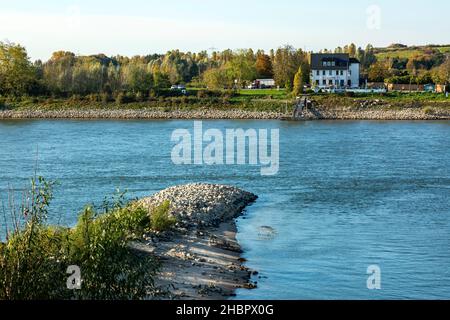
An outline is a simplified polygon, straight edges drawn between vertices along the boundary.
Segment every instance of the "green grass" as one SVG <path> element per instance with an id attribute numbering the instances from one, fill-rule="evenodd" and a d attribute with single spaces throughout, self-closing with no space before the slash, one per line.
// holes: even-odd
<path id="1" fill-rule="evenodd" d="M 398 50 L 391 50 L 379 53 L 376 54 L 377 59 L 380 60 L 386 60 L 390 58 L 394 58 L 407 59 L 414 57 L 414 56 L 422 54 L 424 52 L 421 50 L 400 50 L 396 49 Z"/>
<path id="2" fill-rule="evenodd" d="M 450 53 L 450 46 L 446 46 L 444 47 L 439 47 L 437 48 L 440 52 L 445 53 Z"/>
<path id="3" fill-rule="evenodd" d="M 286 98 L 287 94 L 286 90 L 284 89 L 276 90 L 278 89 L 243 89 L 239 91 L 239 95 L 244 96 L 248 96 L 252 97 L 271 96 L 278 98 Z"/>
<path id="4" fill-rule="evenodd" d="M 377 48 L 378 52 L 376 53 L 376 57 L 380 60 L 385 60 L 389 58 L 393 58 L 408 59 L 413 57 L 417 55 L 423 55 L 424 51 L 430 48 L 438 50 L 442 53 L 450 53 L 450 46 L 420 46 L 422 47 L 400 48 Z"/>

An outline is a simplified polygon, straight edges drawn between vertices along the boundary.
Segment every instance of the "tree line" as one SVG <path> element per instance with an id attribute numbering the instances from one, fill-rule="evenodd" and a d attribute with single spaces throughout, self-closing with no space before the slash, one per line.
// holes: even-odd
<path id="1" fill-rule="evenodd" d="M 268 51 L 247 49 L 222 51 L 209 53 L 205 51 L 196 53 L 173 50 L 166 53 L 131 57 L 120 56 L 109 57 L 102 54 L 87 56 L 78 56 L 71 52 L 61 51 L 53 53 L 50 59 L 44 62 L 39 60 L 32 62 L 23 46 L 14 43 L 0 42 L 0 96 L 50 96 L 61 97 L 84 96 L 91 94 L 103 94 L 107 99 L 126 93 L 144 97 L 153 94 L 157 94 L 175 84 L 188 84 L 194 87 L 206 87 L 212 90 L 241 88 L 258 78 L 273 78 L 277 85 L 290 91 L 301 92 L 310 79 L 310 53 L 287 45 Z M 347 53 L 361 62 L 362 78 L 372 82 L 394 82 L 448 83 L 450 70 L 448 57 L 436 49 L 425 50 L 423 54 L 405 58 L 377 59 L 377 49 L 370 45 L 363 49 L 353 44 L 331 50 L 322 50 L 321 52 Z"/>

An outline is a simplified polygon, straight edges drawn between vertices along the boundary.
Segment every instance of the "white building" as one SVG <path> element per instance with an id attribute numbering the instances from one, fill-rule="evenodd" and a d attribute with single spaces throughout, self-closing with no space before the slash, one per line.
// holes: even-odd
<path id="1" fill-rule="evenodd" d="M 316 88 L 337 88 L 341 89 L 348 88 L 358 88 L 360 80 L 360 62 L 354 58 L 350 58 L 348 54 L 311 54 L 311 85 Z"/>

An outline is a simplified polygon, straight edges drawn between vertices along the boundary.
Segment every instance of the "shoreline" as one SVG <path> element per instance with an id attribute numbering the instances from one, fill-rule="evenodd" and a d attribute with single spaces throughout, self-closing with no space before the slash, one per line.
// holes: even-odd
<path id="1" fill-rule="evenodd" d="M 235 291 L 240 288 L 251 289 L 256 288 L 256 284 L 251 282 L 251 276 L 258 273 L 244 266 L 245 261 L 241 256 L 242 250 L 236 238 L 237 228 L 235 220 L 244 214 L 245 208 L 256 200 L 257 196 L 245 191 L 230 186 L 203 184 L 192 184 L 166 189 L 150 197 L 138 201 L 148 209 L 167 200 L 171 201 L 171 213 L 177 217 L 177 225 L 173 231 L 160 234 L 148 234 L 145 243 L 134 243 L 135 248 L 143 252 L 154 255 L 162 262 L 162 268 L 155 279 L 155 284 L 160 293 L 155 299 L 200 300 L 224 300 L 236 296 Z"/>
<path id="2" fill-rule="evenodd" d="M 77 110 L 73 109 L 61 110 L 4 110 L 0 111 L 0 120 L 30 120 L 34 119 L 61 120 L 67 119 L 90 120 L 100 120 L 104 119 L 119 120 L 226 120 L 286 120 L 301 121 L 324 120 L 450 120 L 450 110 L 442 109 L 436 109 L 426 113 L 423 109 L 412 108 L 394 109 L 387 110 L 385 109 L 355 109 L 343 107 L 327 108 L 319 107 L 315 107 L 303 113 L 302 117 L 294 120 L 291 114 L 277 112 L 261 111 L 251 111 L 236 109 L 225 110 L 213 109 L 199 109 L 183 111 L 178 110 L 174 111 L 169 111 L 150 109 L 89 109 Z"/>

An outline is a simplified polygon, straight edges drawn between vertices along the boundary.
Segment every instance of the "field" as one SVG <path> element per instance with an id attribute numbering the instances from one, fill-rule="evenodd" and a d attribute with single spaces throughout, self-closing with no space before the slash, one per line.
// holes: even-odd
<path id="1" fill-rule="evenodd" d="M 423 46 L 419 47 L 395 48 L 376 48 L 376 57 L 380 60 L 385 60 L 389 58 L 395 58 L 408 59 L 415 56 L 424 54 L 425 50 L 431 48 L 436 49 L 445 54 L 450 52 L 450 45 L 446 46 Z"/>

